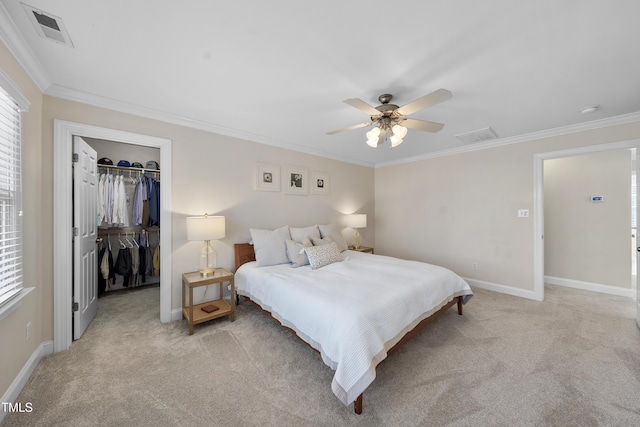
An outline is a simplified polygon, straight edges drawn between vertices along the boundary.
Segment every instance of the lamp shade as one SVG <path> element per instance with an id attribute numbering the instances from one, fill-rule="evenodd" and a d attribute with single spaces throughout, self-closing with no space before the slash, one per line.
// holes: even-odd
<path id="1" fill-rule="evenodd" d="M 347 216 L 347 227 L 354 228 L 365 228 L 367 225 L 367 215 L 365 214 L 352 214 Z"/>
<path id="2" fill-rule="evenodd" d="M 210 216 L 205 214 L 204 216 L 187 217 L 187 239 L 190 240 L 208 241 L 209 240 L 220 239 L 225 237 L 225 216 Z"/>

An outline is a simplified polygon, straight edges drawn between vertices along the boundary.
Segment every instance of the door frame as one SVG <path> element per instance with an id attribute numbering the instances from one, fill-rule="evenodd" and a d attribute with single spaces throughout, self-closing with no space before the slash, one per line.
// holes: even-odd
<path id="1" fill-rule="evenodd" d="M 533 206 L 534 222 L 534 299 L 544 301 L 544 160 L 571 157 L 587 154 L 625 149 L 640 148 L 640 140 L 635 139 L 611 143 L 580 147 L 555 151 L 534 154 L 534 202 Z M 637 171 L 640 165 L 636 165 Z"/>
<path id="2" fill-rule="evenodd" d="M 166 323 L 171 321 L 171 211 L 171 140 L 157 137 L 54 119 L 54 148 L 53 213 L 54 309 L 54 352 L 66 351 L 72 344 L 72 285 L 73 281 L 72 208 L 73 197 L 72 184 L 72 162 L 73 136 L 88 137 L 156 148 L 160 148 L 160 161 L 167 185 L 161 185 L 160 221 L 162 228 L 160 235 L 160 245 L 164 248 L 161 252 L 160 297 L 160 322 Z"/>

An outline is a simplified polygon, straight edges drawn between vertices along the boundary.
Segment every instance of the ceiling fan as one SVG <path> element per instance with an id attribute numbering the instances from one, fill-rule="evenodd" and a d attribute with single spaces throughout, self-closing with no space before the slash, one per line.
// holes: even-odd
<path id="1" fill-rule="evenodd" d="M 439 132 L 445 125 L 440 123 L 415 119 L 405 117 L 413 113 L 445 101 L 452 97 L 452 93 L 445 89 L 439 89 L 401 107 L 389 103 L 392 99 L 392 94 L 382 94 L 378 98 L 382 105 L 374 107 L 358 98 L 344 100 L 345 103 L 362 111 L 370 116 L 370 121 L 329 132 L 326 134 L 331 135 L 346 131 L 377 124 L 373 129 L 366 133 L 367 139 L 367 144 L 374 148 L 383 143 L 388 133 L 392 148 L 402 143 L 408 128 L 430 132 Z"/>

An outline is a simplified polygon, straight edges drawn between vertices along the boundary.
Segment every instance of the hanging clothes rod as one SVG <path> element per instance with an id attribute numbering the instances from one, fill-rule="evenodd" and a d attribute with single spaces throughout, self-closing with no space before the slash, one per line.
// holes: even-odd
<path id="1" fill-rule="evenodd" d="M 134 234 L 143 232 L 143 231 L 148 234 L 157 233 L 161 232 L 160 231 L 159 227 L 155 229 L 129 230 L 120 230 L 116 229 L 108 230 L 102 230 L 98 232 L 98 237 L 103 237 L 108 235 L 112 236 L 116 236 L 119 234 Z"/>
<path id="2" fill-rule="evenodd" d="M 102 168 L 108 170 L 114 170 L 126 172 L 127 171 L 132 171 L 146 173 L 151 173 L 160 174 L 161 171 L 156 169 L 137 168 L 133 167 L 125 167 L 112 165 L 108 165 L 98 164 L 98 168 Z"/>

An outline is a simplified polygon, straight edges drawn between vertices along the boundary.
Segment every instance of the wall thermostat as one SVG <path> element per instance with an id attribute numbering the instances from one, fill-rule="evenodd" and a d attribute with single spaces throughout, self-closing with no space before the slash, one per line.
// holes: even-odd
<path id="1" fill-rule="evenodd" d="M 603 196 L 591 196 L 591 202 L 596 203 L 603 202 Z"/>

